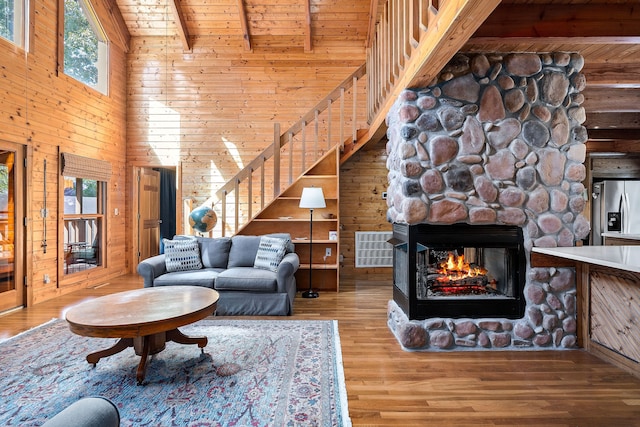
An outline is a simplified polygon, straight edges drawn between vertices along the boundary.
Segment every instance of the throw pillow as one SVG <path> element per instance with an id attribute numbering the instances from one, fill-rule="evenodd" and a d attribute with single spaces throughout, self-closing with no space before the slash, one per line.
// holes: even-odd
<path id="1" fill-rule="evenodd" d="M 163 239 L 165 258 L 165 264 L 168 272 L 183 271 L 201 269 L 202 265 L 197 239 L 194 237 L 192 238 L 175 240 Z"/>
<path id="2" fill-rule="evenodd" d="M 257 268 L 264 269 L 272 271 L 276 271 L 285 254 L 289 242 L 285 239 L 276 238 L 262 235 L 254 263 L 254 267 Z"/>

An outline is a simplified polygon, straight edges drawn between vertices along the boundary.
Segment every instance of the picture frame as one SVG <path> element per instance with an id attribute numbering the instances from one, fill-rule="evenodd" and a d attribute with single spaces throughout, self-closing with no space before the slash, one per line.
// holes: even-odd
<path id="1" fill-rule="evenodd" d="M 330 231 L 329 232 L 329 240 L 338 240 L 338 236 L 337 231 L 332 230 Z"/>

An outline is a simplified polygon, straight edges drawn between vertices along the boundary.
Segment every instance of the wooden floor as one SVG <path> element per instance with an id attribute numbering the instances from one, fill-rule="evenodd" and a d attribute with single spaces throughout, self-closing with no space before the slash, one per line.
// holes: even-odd
<path id="1" fill-rule="evenodd" d="M 571 351 L 491 352 L 404 352 L 386 325 L 386 305 L 391 296 L 391 284 L 365 281 L 350 283 L 340 283 L 340 293 L 322 292 L 319 299 L 307 300 L 297 297 L 293 319 L 338 319 L 350 413 L 354 426 L 621 426 L 640 426 L 640 380 L 580 350 Z M 0 339 L 13 335 L 62 315 L 65 309 L 78 301 L 113 292 L 141 287 L 143 282 L 136 275 L 122 277 L 104 286 L 88 289 L 25 309 L 0 316 Z"/>

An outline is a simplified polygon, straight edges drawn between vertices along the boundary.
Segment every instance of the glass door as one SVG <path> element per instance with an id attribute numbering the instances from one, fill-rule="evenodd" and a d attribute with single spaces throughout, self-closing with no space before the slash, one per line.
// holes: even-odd
<path id="1" fill-rule="evenodd" d="M 23 204 L 24 198 L 24 150 L 22 146 L 15 144 L 0 142 L 0 312 L 25 305 L 24 304 L 23 280 L 24 276 L 23 256 L 19 256 L 23 252 L 24 228 L 18 218 L 24 218 Z"/>

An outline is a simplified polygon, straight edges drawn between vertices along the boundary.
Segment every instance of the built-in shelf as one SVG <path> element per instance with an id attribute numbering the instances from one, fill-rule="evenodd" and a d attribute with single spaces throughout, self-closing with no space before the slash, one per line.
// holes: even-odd
<path id="1" fill-rule="evenodd" d="M 280 232 L 286 232 L 290 234 L 301 263 L 296 275 L 297 290 L 309 289 L 310 271 L 313 289 L 338 291 L 338 285 L 340 263 L 339 244 L 339 152 L 337 148 L 330 151 L 287 189 L 260 212 L 239 233 L 259 235 Z M 312 186 L 322 187 L 327 207 L 313 210 L 313 240 L 309 239 L 310 223 L 310 209 L 299 208 L 299 203 L 303 188 Z M 337 240 L 328 239 L 330 232 L 337 234 Z M 327 249 L 331 250 L 331 255 L 325 258 Z M 310 251 L 312 256 L 311 268 L 309 263 Z M 332 214 L 333 218 L 323 218 L 328 214 Z"/>

